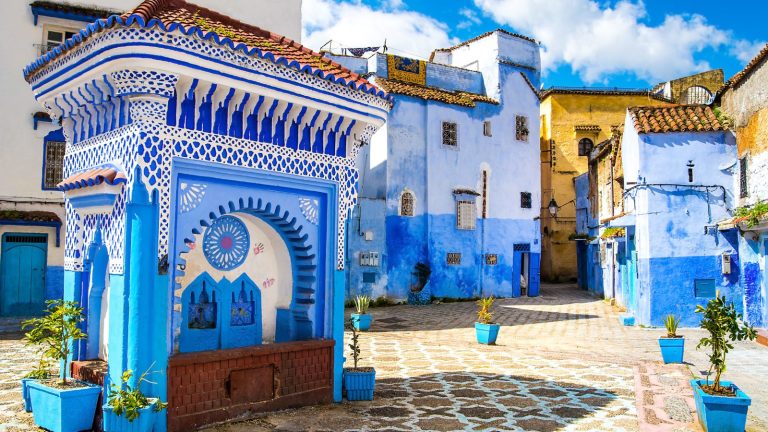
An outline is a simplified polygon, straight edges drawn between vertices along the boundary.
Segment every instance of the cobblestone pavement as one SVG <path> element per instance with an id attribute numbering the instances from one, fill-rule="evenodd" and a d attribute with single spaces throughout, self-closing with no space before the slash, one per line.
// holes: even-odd
<path id="1" fill-rule="evenodd" d="M 569 285 L 543 285 L 541 297 L 497 300 L 495 320 L 503 324 L 496 347 L 476 344 L 473 326 L 476 306 L 470 302 L 422 306 L 399 306 L 371 309 L 373 320 L 371 331 L 361 335 L 363 366 L 375 366 L 377 371 L 376 398 L 371 402 L 351 402 L 265 414 L 251 420 L 209 428 L 210 432 L 232 431 L 442 430 L 595 431 L 639 431 L 638 416 L 648 425 L 646 407 L 635 395 L 644 396 L 642 385 L 635 386 L 643 373 L 683 378 L 686 368 L 667 369 L 660 362 L 657 340 L 662 330 L 624 327 L 619 324 L 618 313 L 609 305 Z M 768 348 L 752 343 L 739 343 L 730 356 L 727 377 L 736 380 L 753 399 L 747 431 L 768 431 Z M 34 355 L 17 340 L 0 340 L 0 424 L 24 427 L 32 421 L 22 410 L 18 378 L 34 364 Z M 696 373 L 707 366 L 705 353 L 695 351 L 695 343 L 702 334 L 699 329 L 682 329 L 688 340 L 686 350 L 689 371 Z M 680 400 L 669 400 L 667 409 L 654 409 L 654 415 L 666 425 L 673 416 L 686 416 Z M 679 386 L 676 394 L 686 403 L 685 386 Z M 650 383 L 663 385 L 666 378 L 655 377 Z M 665 397 L 657 385 L 654 397 Z"/>

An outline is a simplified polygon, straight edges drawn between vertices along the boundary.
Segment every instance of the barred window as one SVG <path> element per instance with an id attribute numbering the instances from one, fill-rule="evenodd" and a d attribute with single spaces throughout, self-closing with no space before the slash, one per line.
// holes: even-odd
<path id="1" fill-rule="evenodd" d="M 43 187 L 45 189 L 55 189 L 59 183 L 63 180 L 63 162 L 65 151 L 65 142 L 59 141 L 46 141 L 45 144 L 44 170 Z"/>
<path id="2" fill-rule="evenodd" d="M 582 138 L 578 143 L 578 155 L 581 156 L 589 156 L 590 153 L 593 147 L 593 142 L 591 139 L 587 138 Z"/>
<path id="3" fill-rule="evenodd" d="M 446 258 L 448 266 L 449 265 L 460 265 L 461 263 L 461 253 L 452 252 L 448 252 Z"/>
<path id="4" fill-rule="evenodd" d="M 414 216 L 414 195 L 410 191 L 406 191 L 402 193 L 400 200 L 400 216 Z"/>
<path id="5" fill-rule="evenodd" d="M 528 192 L 521 192 L 520 196 L 521 198 L 521 208 L 532 208 L 532 193 Z"/>
<path id="6" fill-rule="evenodd" d="M 453 122 L 442 122 L 442 141 L 443 145 L 455 147 L 458 145 L 457 124 Z"/>
<path id="7" fill-rule="evenodd" d="M 528 117 L 519 115 L 516 118 L 516 139 L 519 141 L 527 141 L 529 133 L 528 124 Z"/>
<path id="8" fill-rule="evenodd" d="M 740 183 L 740 197 L 744 198 L 748 196 L 748 160 L 746 155 L 739 159 Z"/>
<path id="9" fill-rule="evenodd" d="M 373 251 L 368 252 L 360 252 L 360 266 L 373 267 L 379 267 L 379 252 Z"/>
<path id="10" fill-rule="evenodd" d="M 498 261 L 498 255 L 496 254 L 486 254 L 485 257 L 485 261 L 486 265 L 497 265 Z"/>
<path id="11" fill-rule="evenodd" d="M 483 132 L 484 136 L 489 137 L 493 136 L 492 135 L 491 122 L 489 121 L 484 121 L 483 124 Z"/>
<path id="12" fill-rule="evenodd" d="M 476 226 L 476 207 L 473 201 L 458 200 L 456 204 L 457 228 L 463 230 L 474 230 Z"/>

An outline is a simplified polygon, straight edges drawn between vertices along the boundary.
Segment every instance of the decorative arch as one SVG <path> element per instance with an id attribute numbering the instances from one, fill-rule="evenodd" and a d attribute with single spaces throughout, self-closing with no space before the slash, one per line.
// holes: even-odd
<path id="1" fill-rule="evenodd" d="M 713 96 L 711 91 L 705 87 L 697 85 L 695 85 L 687 88 L 681 92 L 679 103 L 688 105 L 693 104 L 708 104 L 712 97 Z"/>
<path id="2" fill-rule="evenodd" d="M 213 225 L 218 219 L 233 213 L 244 213 L 259 218 L 276 231 L 284 241 L 291 259 L 291 268 L 293 275 L 293 286 L 290 310 L 290 332 L 292 340 L 303 340 L 313 338 L 313 322 L 309 315 L 310 308 L 314 305 L 316 292 L 315 285 L 317 278 L 316 274 L 317 266 L 315 261 L 316 257 L 312 250 L 312 246 L 308 241 L 309 235 L 303 233 L 303 225 L 297 223 L 297 218 L 278 205 L 274 206 L 270 202 L 266 202 L 260 198 L 250 197 L 227 202 L 226 206 L 220 205 L 216 210 L 209 213 L 207 219 L 200 220 L 198 228 L 191 229 L 192 236 L 184 238 L 176 256 L 177 275 L 182 275 L 186 264 L 184 254 L 190 251 L 189 244 L 194 242 L 194 235 L 201 235 L 203 230 Z M 174 298 L 174 305 L 178 311 L 182 305 L 183 288 L 177 283 Z M 177 328 L 181 323 L 175 323 Z"/>
<path id="3" fill-rule="evenodd" d="M 415 194 L 411 190 L 406 187 L 401 193 L 398 202 L 398 214 L 401 216 L 405 216 L 410 217 L 414 216 L 415 212 L 416 199 Z"/>

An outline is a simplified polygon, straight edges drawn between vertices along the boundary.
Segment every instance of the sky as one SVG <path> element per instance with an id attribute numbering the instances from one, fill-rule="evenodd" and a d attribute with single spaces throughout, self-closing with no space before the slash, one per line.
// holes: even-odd
<path id="1" fill-rule="evenodd" d="M 333 48 L 379 46 L 386 40 L 390 53 L 427 59 L 432 49 L 447 47 L 490 30 L 501 28 L 534 38 L 541 43 L 543 86 L 581 86 L 645 88 L 657 83 L 711 69 L 722 68 L 727 79 L 740 70 L 768 41 L 768 28 L 764 23 L 768 10 L 767 0 L 436 0 L 302 0 L 303 27 L 302 42 L 311 48 L 318 49 L 332 39 Z"/>

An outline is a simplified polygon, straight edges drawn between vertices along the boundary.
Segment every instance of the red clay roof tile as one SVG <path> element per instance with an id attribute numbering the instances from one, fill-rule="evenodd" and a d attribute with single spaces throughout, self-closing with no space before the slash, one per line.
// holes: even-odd
<path id="1" fill-rule="evenodd" d="M 674 106 L 644 107 L 630 107 L 629 112 L 636 130 L 640 133 L 689 132 L 709 132 L 726 130 L 727 126 L 722 124 L 710 107 L 705 105 L 676 105 Z"/>

